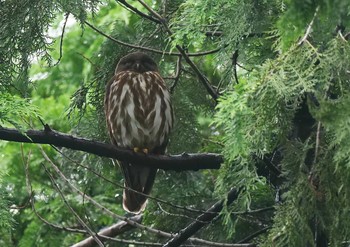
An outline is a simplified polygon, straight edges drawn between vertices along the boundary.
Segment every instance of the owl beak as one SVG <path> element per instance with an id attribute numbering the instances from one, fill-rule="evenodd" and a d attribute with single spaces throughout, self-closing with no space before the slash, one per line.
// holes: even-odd
<path id="1" fill-rule="evenodd" d="M 135 65 L 137 70 L 141 69 L 140 68 L 140 64 L 139 63 L 135 63 L 137 64 Z"/>

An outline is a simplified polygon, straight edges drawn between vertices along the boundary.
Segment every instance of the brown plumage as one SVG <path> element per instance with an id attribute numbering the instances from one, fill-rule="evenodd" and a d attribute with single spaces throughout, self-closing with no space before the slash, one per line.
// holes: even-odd
<path id="1" fill-rule="evenodd" d="M 105 104 L 105 115 L 111 141 L 115 146 L 137 150 L 143 150 L 143 152 L 153 154 L 164 154 L 168 140 L 168 136 L 173 124 L 174 117 L 169 93 L 162 78 L 159 74 L 157 64 L 146 54 L 140 52 L 136 52 L 123 57 L 119 62 L 116 68 L 115 74 L 106 87 Z M 144 164 L 131 164 L 124 162 L 119 162 L 125 179 L 125 187 L 133 189 L 131 190 L 125 189 L 123 193 L 123 206 L 125 210 L 129 212 L 138 213 L 145 209 L 147 197 L 134 191 L 148 195 L 152 188 L 157 170 L 144 166 Z"/>

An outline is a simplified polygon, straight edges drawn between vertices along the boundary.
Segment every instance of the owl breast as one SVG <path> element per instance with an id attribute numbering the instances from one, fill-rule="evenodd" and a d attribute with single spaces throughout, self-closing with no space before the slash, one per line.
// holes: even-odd
<path id="1" fill-rule="evenodd" d="M 132 148 L 136 147 L 149 149 L 151 151 L 167 142 L 168 135 L 173 124 L 173 113 L 170 99 L 170 95 L 160 75 L 156 72 L 150 72 L 140 73 L 129 71 L 124 71 L 116 74 L 113 81 L 110 86 L 110 90 L 106 96 L 105 102 L 107 107 L 106 112 L 108 126 L 111 134 L 117 146 L 128 148 Z"/>

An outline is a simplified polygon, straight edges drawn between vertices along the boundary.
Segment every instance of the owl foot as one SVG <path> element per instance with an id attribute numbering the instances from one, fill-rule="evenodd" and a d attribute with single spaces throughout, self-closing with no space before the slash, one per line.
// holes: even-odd
<path id="1" fill-rule="evenodd" d="M 137 153 L 141 152 L 145 154 L 148 154 L 149 150 L 146 148 L 141 149 L 138 147 L 134 147 L 133 150 L 136 154 Z"/>

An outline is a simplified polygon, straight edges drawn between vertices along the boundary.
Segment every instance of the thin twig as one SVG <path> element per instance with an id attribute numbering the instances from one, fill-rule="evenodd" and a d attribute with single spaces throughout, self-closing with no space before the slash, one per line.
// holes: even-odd
<path id="1" fill-rule="evenodd" d="M 99 208 L 104 212 L 113 217 L 117 219 L 125 221 L 129 224 L 138 228 L 166 237 L 173 236 L 173 235 L 162 231 L 145 226 L 134 221 L 129 219 L 129 218 L 118 215 L 114 213 L 108 209 L 97 202 L 89 196 L 85 194 L 72 184 L 69 180 L 59 169 L 47 155 L 42 149 L 42 153 L 44 157 L 51 165 L 56 172 L 67 184 L 72 190 L 76 191 L 79 195 L 83 197 Z"/>
<path id="2" fill-rule="evenodd" d="M 276 208 L 273 206 L 269 207 L 267 207 L 253 210 L 245 211 L 238 212 L 234 212 L 231 214 L 236 215 L 240 215 L 251 214 L 255 214 L 267 211 L 273 210 Z"/>
<path id="3" fill-rule="evenodd" d="M 119 235 L 133 228 L 128 223 L 124 221 L 121 221 L 111 226 L 105 228 L 98 232 L 99 239 L 103 241 L 104 240 L 109 240 L 117 242 L 126 243 L 131 243 L 131 241 L 118 238 L 113 238 L 114 236 Z M 72 247 L 90 247 L 95 246 L 94 238 L 90 237 L 89 237 L 73 245 Z M 141 215 L 137 215 L 132 217 L 132 221 L 133 220 L 138 222 L 142 220 L 142 216 Z M 138 243 L 134 243 L 132 244 L 136 244 Z"/>
<path id="4" fill-rule="evenodd" d="M 135 13 L 142 17 L 158 24 L 162 23 L 157 19 L 154 18 L 154 17 L 147 15 L 140 11 L 136 8 L 128 3 L 124 0 L 116 0 L 116 2 L 120 4 L 127 9 L 130 10 Z"/>
<path id="5" fill-rule="evenodd" d="M 347 42 L 346 38 L 344 37 L 340 29 L 338 32 L 339 37 L 344 41 Z"/>
<path id="6" fill-rule="evenodd" d="M 224 206 L 224 204 L 229 205 L 234 201 L 236 200 L 241 190 L 233 189 L 228 193 L 227 198 L 227 200 L 222 200 L 216 203 L 206 211 L 210 212 L 210 214 L 205 213 L 197 217 L 196 220 L 191 223 L 186 227 L 180 231 L 179 232 L 176 236 L 171 239 L 164 244 L 164 247 L 176 247 L 182 244 L 194 234 L 202 228 L 208 223 L 206 222 L 211 222 L 221 211 Z M 217 214 L 212 214 L 212 212 L 216 213 Z M 223 245 L 221 246 L 225 246 L 227 245 Z"/>
<path id="7" fill-rule="evenodd" d="M 209 94 L 216 102 L 219 97 L 219 94 L 217 93 L 209 82 L 207 78 L 208 77 L 205 77 L 195 64 L 186 53 L 182 47 L 178 45 L 176 45 L 176 47 L 183 56 L 185 60 L 190 66 L 195 73 L 199 79 L 199 80 L 204 86 Z"/>
<path id="8" fill-rule="evenodd" d="M 220 37 L 224 34 L 223 33 L 222 31 L 206 31 L 205 34 L 206 36 L 211 37 Z"/>
<path id="9" fill-rule="evenodd" d="M 62 155 L 65 158 L 77 165 L 85 169 L 86 169 L 94 174 L 98 177 L 122 189 L 126 189 L 142 195 L 143 196 L 147 197 L 147 198 L 163 204 L 165 204 L 178 209 L 194 213 L 202 213 L 206 212 L 205 210 L 195 209 L 194 209 L 187 207 L 174 204 L 168 201 L 163 200 L 152 196 L 132 189 L 128 187 L 126 187 L 111 180 L 103 176 L 102 175 L 91 168 L 80 163 L 74 160 L 67 156 L 62 152 L 54 146 L 52 146 L 52 148 Z"/>
<path id="10" fill-rule="evenodd" d="M 165 19 L 150 7 L 142 0 L 138 0 L 138 2 L 142 4 L 152 15 L 156 17 L 158 21 L 160 21 L 163 25 L 165 21 Z"/>
<path id="11" fill-rule="evenodd" d="M 93 66 L 97 68 L 101 68 L 96 64 L 91 60 L 91 59 L 87 57 L 83 54 L 79 52 L 77 52 L 77 54 L 84 58 L 86 60 Z"/>
<path id="12" fill-rule="evenodd" d="M 318 5 L 315 11 L 314 15 L 311 21 L 308 26 L 304 35 L 299 41 L 297 45 L 297 46 L 301 46 L 308 38 L 310 34 L 313 24 L 319 10 L 319 6 Z"/>
<path id="13" fill-rule="evenodd" d="M 53 162 L 46 154 L 44 150 L 43 152 L 44 158 L 48 161 L 56 172 L 66 183 L 72 190 L 76 191 L 79 195 L 83 197 L 101 210 L 102 212 L 107 214 L 116 219 L 122 220 L 135 227 L 157 235 L 169 238 L 175 237 L 175 234 L 148 227 L 132 220 L 129 218 L 118 215 L 114 213 L 93 199 L 89 196 L 85 194 L 74 186 L 69 180 L 59 169 Z M 240 245 L 221 243 L 209 241 L 197 238 L 189 238 L 188 240 L 196 243 L 215 246 L 226 247 L 249 246 L 253 246 L 249 244 L 244 245 Z M 206 215 L 210 215 L 207 212 Z M 213 219 L 215 216 L 213 214 Z"/>
<path id="14" fill-rule="evenodd" d="M 66 13 L 65 20 L 63 26 L 60 40 L 59 53 L 59 57 L 57 61 L 53 66 L 55 66 L 59 64 L 63 56 L 63 43 L 65 30 L 69 15 L 70 15 L 70 13 Z"/>
<path id="15" fill-rule="evenodd" d="M 214 89 L 208 80 L 193 62 L 190 58 L 186 52 L 180 45 L 175 45 L 176 49 L 178 50 L 185 60 L 190 66 L 197 76 L 199 80 L 204 86 L 211 97 L 212 97 L 216 102 L 219 96 L 219 95 Z M 164 28 L 168 34 L 170 38 L 173 38 L 173 33 L 170 29 L 166 22 L 166 20 L 150 7 L 142 0 L 138 0 L 150 13 L 162 23 Z"/>
<path id="16" fill-rule="evenodd" d="M 344 38 L 346 41 L 350 40 L 350 32 L 348 32 L 348 33 L 344 35 Z"/>
<path id="17" fill-rule="evenodd" d="M 99 234 L 99 238 L 102 239 L 116 242 L 121 243 L 129 244 L 132 245 L 149 246 L 162 246 L 162 244 L 156 243 L 147 242 L 143 242 L 132 240 L 130 240 L 115 238 Z M 82 243 L 84 242 L 80 242 L 70 247 L 86 247 L 91 246 L 93 245 Z M 83 241 L 85 241 L 84 239 Z"/>
<path id="18" fill-rule="evenodd" d="M 171 213 L 167 211 L 164 209 L 163 208 L 160 203 L 157 203 L 157 204 L 159 208 L 164 214 L 175 217 L 179 217 L 189 219 L 193 221 L 193 220 L 197 220 L 196 218 L 192 217 L 186 215 L 178 214 Z M 202 222 L 200 223 L 204 223 L 207 224 L 211 222 Z"/>
<path id="19" fill-rule="evenodd" d="M 169 90 L 171 94 L 173 94 L 176 86 L 177 86 L 178 82 L 179 81 L 182 69 L 181 60 L 182 62 L 182 56 L 179 56 L 177 60 L 176 67 L 176 72 L 174 78 L 171 78 L 175 80 L 174 81 L 172 85 Z"/>
<path id="20" fill-rule="evenodd" d="M 244 66 L 237 62 L 236 65 L 241 68 L 249 72 L 253 72 L 252 71 L 251 69 L 248 69 Z"/>
<path id="21" fill-rule="evenodd" d="M 316 163 L 318 156 L 319 151 L 320 139 L 321 123 L 320 120 L 317 125 L 316 139 L 315 148 L 314 159 L 313 163 L 316 164 Z"/>
<path id="22" fill-rule="evenodd" d="M 239 83 L 237 72 L 237 67 L 238 53 L 238 49 L 236 49 L 232 56 L 232 61 L 234 73 L 234 77 L 236 82 L 236 84 L 240 84 Z"/>
<path id="23" fill-rule="evenodd" d="M 84 228 L 89 232 L 90 236 L 94 238 L 95 242 L 101 247 L 104 247 L 104 245 L 99 239 L 96 233 L 91 230 L 87 225 L 80 217 L 70 205 L 66 199 L 62 191 L 61 190 L 50 172 L 44 164 L 42 164 L 52 183 L 54 187 L 55 187 L 63 201 L 66 206 L 71 212 L 81 225 Z M 42 152 L 44 152 L 43 149 Z M 46 154 L 45 155 L 46 157 Z"/>
<path id="24" fill-rule="evenodd" d="M 171 52 L 159 50 L 148 47 L 140 46 L 127 43 L 119 40 L 105 33 L 88 22 L 86 20 L 84 23 L 87 25 L 92 29 L 98 33 L 109 39 L 114 42 L 121 45 L 135 49 L 137 49 L 152 52 L 157 54 L 173 56 L 181 56 L 181 53 Z M 199 56 L 203 56 L 216 53 L 222 49 L 221 47 L 215 49 L 207 51 L 192 53 L 187 53 L 187 55 L 191 57 L 192 56 L 194 57 Z"/>
<path id="25" fill-rule="evenodd" d="M 45 224 L 53 228 L 60 230 L 78 233 L 87 233 L 87 231 L 68 227 L 60 226 L 52 223 L 43 218 L 37 211 L 35 207 L 35 203 L 34 192 L 32 188 L 32 185 L 29 172 L 29 166 L 30 156 L 31 152 L 29 152 L 27 161 L 25 163 L 24 158 L 23 145 L 21 145 L 21 153 L 24 166 L 26 181 L 26 185 L 27 191 L 29 195 L 29 201 L 31 205 L 33 211 L 37 218 Z"/>
<path id="26" fill-rule="evenodd" d="M 254 233 L 239 241 L 238 243 L 244 243 L 250 241 L 256 237 L 266 232 L 271 228 L 271 226 L 267 226 L 269 227 L 266 227 L 257 231 Z"/>

